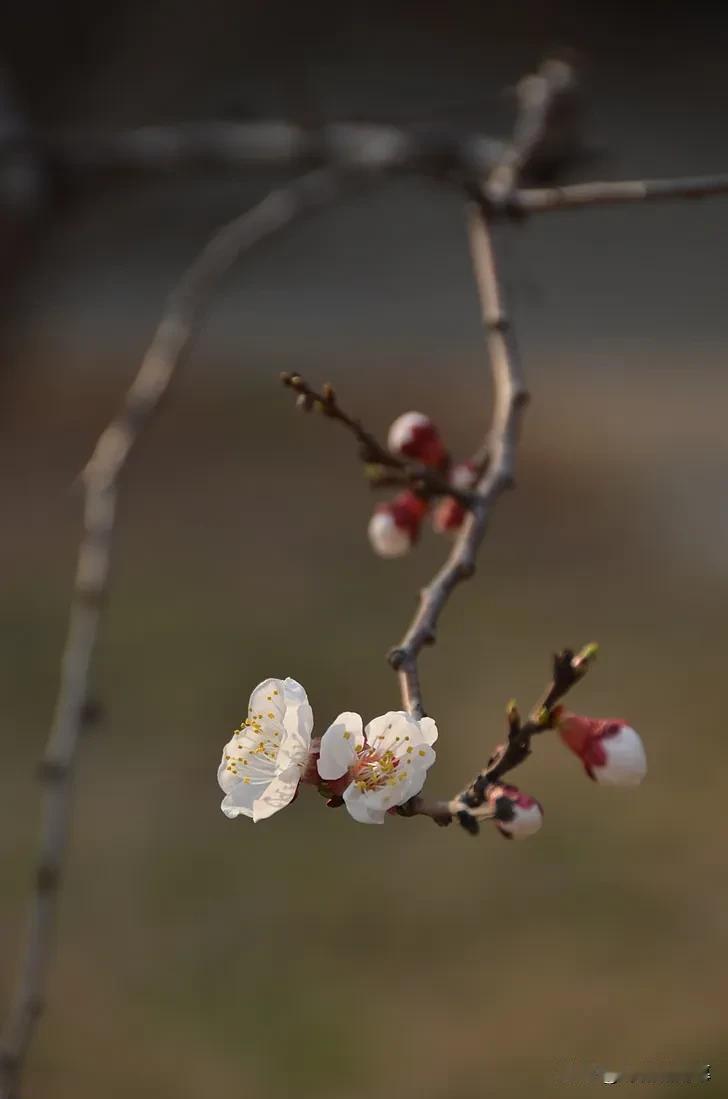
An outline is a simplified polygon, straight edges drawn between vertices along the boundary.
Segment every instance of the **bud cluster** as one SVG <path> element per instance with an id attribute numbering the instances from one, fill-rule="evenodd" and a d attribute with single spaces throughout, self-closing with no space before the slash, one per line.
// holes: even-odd
<path id="1" fill-rule="evenodd" d="M 584 675 L 598 648 L 593 642 L 577 653 L 567 648 L 554 656 L 553 680 L 541 704 L 537 706 L 527 721 L 522 723 L 516 704 L 512 701 L 507 708 L 509 734 L 506 742 L 497 746 L 485 770 L 451 804 L 451 811 L 465 829 L 475 834 L 483 821 L 491 821 L 503 837 L 511 839 L 526 838 L 539 830 L 543 822 L 543 810 L 539 802 L 512 785 L 505 784 L 502 777 L 530 755 L 532 737 L 549 729 L 555 729 L 565 746 L 576 755 L 589 778 L 601 785 L 632 787 L 639 785 L 647 774 L 647 762 L 643 742 L 633 727 L 623 720 L 595 718 L 574 713 L 565 709 L 560 700 Z"/>
<path id="2" fill-rule="evenodd" d="M 460 492 L 474 488 L 478 475 L 477 466 L 469 461 L 452 465 L 438 429 L 429 417 L 419 412 L 411 411 L 399 416 L 390 426 L 387 442 L 388 450 L 394 457 L 417 464 L 443 475 L 454 489 Z M 368 528 L 370 543 L 377 554 L 384 557 L 396 557 L 406 555 L 418 539 L 423 521 L 430 511 L 429 501 L 414 491 L 409 490 L 376 507 Z M 432 510 L 432 526 L 437 533 L 454 534 L 459 530 L 466 516 L 466 507 L 457 497 L 443 496 Z"/>

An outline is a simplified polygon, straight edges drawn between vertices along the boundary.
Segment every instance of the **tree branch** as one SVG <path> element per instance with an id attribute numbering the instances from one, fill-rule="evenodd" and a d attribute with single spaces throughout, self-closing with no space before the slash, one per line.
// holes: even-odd
<path id="1" fill-rule="evenodd" d="M 98 636 L 102 607 L 108 586 L 119 476 L 144 426 L 157 409 L 185 353 L 212 291 L 238 258 L 255 245 L 285 228 L 302 215 L 326 205 L 339 196 L 341 185 L 335 174 L 317 170 L 269 194 L 261 203 L 221 228 L 203 249 L 173 293 L 155 335 L 118 415 L 102 433 L 83 475 L 84 499 L 83 525 L 67 639 L 64 650 L 56 710 L 39 774 L 44 786 L 40 842 L 25 945 L 14 999 L 0 1049 L 0 1099 L 17 1099 L 23 1063 L 42 1009 L 51 955 L 63 858 L 67 843 L 72 791 L 72 776 L 89 695 L 89 674 Z"/>
<path id="2" fill-rule="evenodd" d="M 518 189 L 512 193 L 507 205 L 508 212 L 517 215 L 535 214 L 570 209 L 579 209 L 594 206 L 686 199 L 697 199 L 728 194 L 728 174 L 719 175 L 663 179 L 581 183 L 558 187 Z M 487 186 L 483 193 L 486 203 L 488 199 Z"/>
<path id="3" fill-rule="evenodd" d="M 488 174 L 504 153 L 504 142 L 479 133 L 462 135 L 452 131 L 433 127 L 405 129 L 392 125 L 344 121 L 313 129 L 288 120 L 256 120 L 245 122 L 220 121 L 144 126 L 115 133 L 81 131 L 42 135 L 36 139 L 54 173 L 64 179 L 73 179 L 97 173 L 205 168 L 236 170 L 258 166 L 300 168 L 323 162 L 340 169 L 387 172 L 412 171 L 437 175 L 453 171 L 470 180 L 479 180 Z"/>
<path id="4" fill-rule="evenodd" d="M 333 388 L 329 383 L 325 383 L 320 393 L 313 389 L 301 375 L 284 372 L 281 376 L 282 384 L 297 394 L 297 407 L 306 412 L 316 410 L 331 420 L 341 423 L 354 437 L 359 445 L 359 454 L 373 488 L 405 484 L 422 497 L 428 499 L 440 496 L 448 496 L 457 500 L 466 508 L 472 507 L 477 498 L 475 493 L 457 488 L 451 484 L 447 478 L 436 470 L 419 463 L 406 461 L 390 453 L 360 421 L 347 413 L 343 409 Z"/>
<path id="5" fill-rule="evenodd" d="M 511 140 L 490 175 L 487 185 L 488 199 L 494 209 L 503 208 L 514 190 L 524 179 L 543 180 L 555 171 L 559 172 L 583 154 L 580 129 L 580 107 L 577 80 L 572 66 L 560 59 L 546 59 L 536 73 L 522 77 L 516 88 L 518 111 Z"/>
<path id="6" fill-rule="evenodd" d="M 489 463 L 475 491 L 476 500 L 466 518 L 447 562 L 421 594 L 419 607 L 402 641 L 389 654 L 390 664 L 398 672 L 404 708 L 418 718 L 424 715 L 417 664 L 422 647 L 434 642 L 440 615 L 454 589 L 474 573 L 478 551 L 483 540 L 492 509 L 499 496 L 512 485 L 515 473 L 516 451 L 523 409 L 528 400 L 513 334 L 505 309 L 492 239 L 492 229 L 482 209 L 472 203 L 468 213 L 469 238 L 491 365 L 494 399 L 493 417 L 487 445 Z"/>
<path id="7" fill-rule="evenodd" d="M 489 789 L 500 782 L 505 775 L 526 760 L 531 752 L 531 741 L 534 736 L 553 728 L 555 707 L 583 677 L 596 656 L 597 646 L 591 643 L 575 656 L 572 650 L 566 649 L 554 655 L 552 681 L 541 699 L 532 710 L 528 719 L 522 722 L 515 702 L 510 702 L 506 710 L 509 729 L 507 740 L 496 748 L 485 767 L 476 777 L 471 784 L 449 801 L 429 802 L 419 794 L 400 808 L 399 814 L 406 816 L 425 815 L 440 825 L 447 825 L 455 818 L 471 835 L 479 831 L 478 821 L 488 818 L 481 808 L 486 801 Z M 502 806 L 497 806 L 491 814 L 507 821 L 508 806 L 507 802 Z"/>

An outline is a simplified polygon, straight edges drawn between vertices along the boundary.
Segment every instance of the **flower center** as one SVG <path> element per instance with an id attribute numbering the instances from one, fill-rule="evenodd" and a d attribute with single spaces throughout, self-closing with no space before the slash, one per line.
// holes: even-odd
<path id="1" fill-rule="evenodd" d="M 361 792 L 369 792 L 381 789 L 386 786 L 395 785 L 399 779 L 397 772 L 400 760 L 388 749 L 381 753 L 371 748 L 367 743 L 356 749 L 357 760 L 349 769 L 349 777 Z"/>

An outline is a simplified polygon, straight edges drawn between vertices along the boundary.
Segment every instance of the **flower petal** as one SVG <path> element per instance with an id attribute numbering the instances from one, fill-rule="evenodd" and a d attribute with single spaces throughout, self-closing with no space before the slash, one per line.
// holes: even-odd
<path id="1" fill-rule="evenodd" d="M 278 722 L 282 722 L 286 706 L 284 694 L 285 690 L 284 682 L 279 679 L 270 678 L 261 682 L 252 692 L 250 696 L 248 716 L 266 717 L 270 720 L 277 718 Z"/>
<path id="2" fill-rule="evenodd" d="M 221 803 L 221 809 L 225 816 L 230 819 L 234 819 L 239 816 L 243 815 L 252 819 L 253 814 L 252 805 L 248 806 L 237 805 L 231 795 L 227 795 Z"/>
<path id="3" fill-rule="evenodd" d="M 252 815 L 254 822 L 266 819 L 287 806 L 294 798 L 298 787 L 301 775 L 301 768 L 296 764 L 292 764 L 269 783 L 262 794 L 254 801 Z"/>
<path id="4" fill-rule="evenodd" d="M 313 713 L 303 687 L 291 678 L 284 680 L 285 711 L 283 723 L 285 731 L 278 760 L 279 767 L 282 771 L 292 763 L 298 763 L 304 766 L 310 750 L 311 736 L 313 728 Z"/>
<path id="5" fill-rule="evenodd" d="M 432 745 L 434 744 L 438 737 L 438 730 L 435 721 L 430 717 L 425 717 L 419 720 L 419 726 L 423 736 L 423 738 L 427 744 Z"/>
<path id="6" fill-rule="evenodd" d="M 264 793 L 268 785 L 267 780 L 265 782 L 241 779 L 231 789 L 221 803 L 221 809 L 224 814 L 231 819 L 241 815 L 253 818 L 253 806 L 256 799 Z"/>
<path id="7" fill-rule="evenodd" d="M 252 753 L 248 741 L 236 736 L 225 745 L 217 774 L 219 786 L 225 793 L 229 792 L 247 777 L 252 781 L 267 782 L 275 776 L 275 764 L 273 760 L 263 755 Z"/>
<path id="8" fill-rule="evenodd" d="M 353 783 L 348 786 L 343 795 L 343 799 L 351 816 L 360 823 L 373 824 L 384 824 L 385 809 L 378 806 L 370 806 L 371 796 L 362 793 Z"/>
<path id="9" fill-rule="evenodd" d="M 322 779 L 331 780 L 341 777 L 357 761 L 356 749 L 364 744 L 361 715 L 355 713 L 345 712 L 340 714 L 322 736 L 318 764 L 318 772 Z"/>
<path id="10" fill-rule="evenodd" d="M 396 751 L 403 743 L 412 741 L 416 738 L 417 743 L 421 740 L 421 736 L 418 724 L 414 718 L 402 711 L 390 711 L 385 714 L 375 718 L 366 725 L 365 732 L 367 743 L 378 752 L 389 750 Z"/>

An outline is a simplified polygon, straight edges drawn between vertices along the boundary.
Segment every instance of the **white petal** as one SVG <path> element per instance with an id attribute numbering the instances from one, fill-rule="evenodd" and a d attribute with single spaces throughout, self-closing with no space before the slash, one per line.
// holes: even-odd
<path id="1" fill-rule="evenodd" d="M 255 801 L 267 788 L 268 783 L 239 781 L 230 791 L 221 803 L 221 808 L 224 814 L 230 818 L 238 817 L 238 815 L 253 816 L 253 805 Z"/>
<path id="2" fill-rule="evenodd" d="M 252 815 L 254 822 L 266 819 L 287 806 L 294 799 L 301 775 L 301 770 L 298 765 L 293 764 L 274 779 L 254 802 Z"/>
<path id="3" fill-rule="evenodd" d="M 286 708 L 283 720 L 285 734 L 278 760 L 279 768 L 284 771 L 291 763 L 299 763 L 304 766 L 310 750 L 311 735 L 313 728 L 313 714 L 303 687 L 294 680 L 286 679 L 284 683 Z"/>
<path id="4" fill-rule="evenodd" d="M 394 750 L 408 743 L 420 743 L 422 736 L 417 721 L 402 711 L 391 711 L 385 714 L 375 718 L 366 725 L 365 732 L 367 743 L 377 751 Z"/>
<path id="5" fill-rule="evenodd" d="M 249 702 L 249 716 L 254 714 L 266 716 L 273 715 L 269 720 L 276 719 L 281 724 L 285 710 L 285 684 L 279 679 L 270 678 L 263 681 L 255 688 L 251 694 Z"/>
<path id="6" fill-rule="evenodd" d="M 438 730 L 435 721 L 430 717 L 425 717 L 419 720 L 420 729 L 423 735 L 425 742 L 430 745 L 434 744 L 438 737 Z"/>
<path id="7" fill-rule="evenodd" d="M 384 823 L 385 810 L 377 806 L 370 807 L 370 797 L 364 794 L 352 783 L 344 792 L 343 798 L 350 815 L 360 823 L 379 824 Z"/>
<path id="8" fill-rule="evenodd" d="M 605 765 L 592 767 L 594 778 L 601 784 L 627 786 L 639 785 L 645 777 L 647 770 L 646 756 L 642 740 L 632 727 L 623 725 L 615 735 L 600 737 L 600 743 L 607 757 Z"/>
<path id="9" fill-rule="evenodd" d="M 275 776 L 275 763 L 266 757 L 251 753 L 246 741 L 233 737 L 224 748 L 217 775 L 220 788 L 227 794 L 247 777 L 252 781 L 267 782 Z M 247 765 L 242 760 L 248 760 Z"/>
<path id="10" fill-rule="evenodd" d="M 420 793 L 425 783 L 427 772 L 427 768 L 414 765 L 408 772 L 407 782 L 401 788 L 397 804 L 402 804 L 410 798 Z M 434 752 L 431 760 L 434 762 Z"/>
<path id="11" fill-rule="evenodd" d="M 247 806 L 237 805 L 228 794 L 221 803 L 221 809 L 225 816 L 232 819 L 242 815 L 252 819 L 253 813 L 252 806 Z"/>
<path id="12" fill-rule="evenodd" d="M 298 706 L 304 704 L 308 704 L 308 700 L 306 692 L 302 685 L 294 679 L 288 677 L 283 681 L 284 695 L 286 706 Z"/>
<path id="13" fill-rule="evenodd" d="M 318 764 L 319 775 L 325 780 L 331 780 L 341 777 L 357 761 L 356 749 L 364 744 L 361 715 L 345 711 L 339 715 L 322 736 Z"/>

